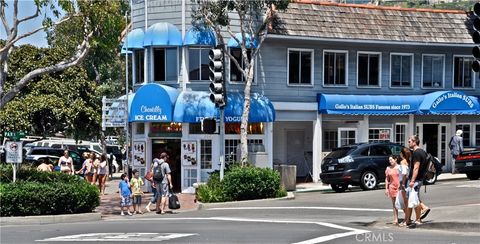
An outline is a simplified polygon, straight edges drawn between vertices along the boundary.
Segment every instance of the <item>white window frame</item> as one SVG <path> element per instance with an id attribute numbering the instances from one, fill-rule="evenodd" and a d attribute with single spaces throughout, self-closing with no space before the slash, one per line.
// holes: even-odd
<path id="1" fill-rule="evenodd" d="M 471 145 L 475 143 L 475 137 L 474 133 L 476 128 L 475 129 L 475 125 L 478 123 L 471 123 L 467 122 L 465 123 L 461 122 L 457 122 L 454 127 L 456 132 L 457 130 L 457 128 L 456 127 L 460 125 L 462 126 L 462 131 L 464 132 L 462 135 L 462 136 L 464 140 L 466 139 L 468 139 L 463 136 L 465 135 L 465 131 L 463 128 L 466 124 L 467 125 L 471 128 L 470 129 L 468 132 L 470 134 L 468 138 L 470 144 L 469 146 L 465 146 L 464 144 L 464 147 L 468 147 L 469 148 L 474 146 Z"/>
<path id="2" fill-rule="evenodd" d="M 231 71 L 230 66 L 233 65 L 233 60 L 232 62 L 228 55 L 229 54 L 225 55 L 228 60 L 229 61 L 224 64 L 228 67 L 225 67 L 225 72 L 227 72 L 227 76 L 226 74 L 227 79 L 230 84 L 246 84 L 246 79 L 244 82 L 232 81 L 231 80 Z M 257 85 L 258 76 L 257 75 L 257 66 L 258 54 L 256 58 L 255 56 L 254 73 L 254 78 L 252 82 L 252 85 Z M 231 47 L 226 50 L 229 52 L 233 49 L 237 49 L 241 50 L 241 48 Z M 253 55 L 254 50 L 252 49 L 250 49 Z M 243 58 L 243 53 L 242 55 L 242 60 Z M 248 47 L 247 50 L 249 50 Z"/>
<path id="3" fill-rule="evenodd" d="M 162 82 L 167 83 L 179 83 L 180 73 L 179 74 L 181 63 L 179 62 L 180 60 L 179 47 L 163 46 L 153 46 L 149 48 L 149 53 L 152 55 L 149 55 L 150 64 L 148 65 L 149 69 L 149 73 L 151 82 L 160 83 Z M 165 58 L 165 68 L 164 66 L 165 74 L 165 80 L 155 80 L 154 65 L 155 67 L 154 60 L 155 60 L 154 55 L 154 49 L 164 49 L 165 51 L 164 60 Z M 176 80 L 167 80 L 167 63 L 166 56 L 167 49 L 176 49 L 176 62 L 177 60 L 176 75 L 177 76 Z"/>
<path id="4" fill-rule="evenodd" d="M 452 89 L 461 90 L 474 90 L 475 88 L 475 84 L 477 80 L 476 74 L 471 68 L 469 69 L 472 74 L 473 79 L 472 82 L 472 86 L 471 88 L 457 87 L 454 86 L 454 81 L 455 63 L 455 59 L 456 57 L 467 58 L 473 58 L 473 56 L 465 55 L 453 55 L 452 62 L 452 74 L 451 87 Z"/>
<path id="5" fill-rule="evenodd" d="M 190 80 L 189 73 L 190 51 L 189 53 L 190 49 L 202 50 L 203 49 L 211 49 L 211 47 L 209 46 L 186 46 L 183 48 L 187 48 L 185 58 L 186 69 L 187 71 L 185 75 L 187 76 L 187 83 L 201 84 L 205 84 L 210 83 L 210 80 Z M 201 74 L 200 77 L 201 79 Z"/>
<path id="6" fill-rule="evenodd" d="M 357 57 L 356 70 L 357 68 L 356 77 L 356 84 L 357 88 L 363 89 L 366 88 L 381 88 L 382 86 L 382 79 L 381 81 L 382 73 L 382 53 L 380 52 L 360 51 L 358 51 L 357 53 Z M 359 73 L 359 56 L 362 54 L 368 54 L 379 55 L 379 64 L 378 71 L 379 69 L 378 80 L 378 85 L 374 86 L 368 85 L 359 85 L 359 81 L 358 77 Z"/>
<path id="7" fill-rule="evenodd" d="M 349 62 L 349 54 L 348 50 L 337 50 L 329 49 L 325 49 L 323 50 L 322 59 L 322 86 L 325 87 L 348 87 L 349 79 L 348 74 L 349 74 L 348 70 Z M 333 53 L 342 53 L 346 54 L 345 61 L 345 84 L 343 85 L 335 85 L 325 84 L 325 73 L 324 75 L 325 67 L 325 54 L 326 52 Z"/>
<path id="8" fill-rule="evenodd" d="M 389 136 L 390 136 L 389 140 L 391 143 L 393 138 L 394 140 L 394 135 L 392 135 L 392 128 L 390 127 L 370 127 L 372 128 L 368 128 L 368 142 L 373 141 L 369 138 L 370 136 L 370 130 L 387 130 L 391 131 L 389 132 Z M 375 141 L 380 141 L 380 139 L 376 140 L 372 140 Z"/>
<path id="9" fill-rule="evenodd" d="M 396 128 L 398 126 L 396 125 L 403 126 L 405 127 L 404 137 L 404 141 L 402 142 L 400 142 L 401 145 L 407 145 L 408 138 L 409 136 L 407 134 L 408 123 L 395 123 L 394 126 L 393 130 L 394 138 L 393 137 L 394 141 L 392 142 L 397 143 L 399 143 L 397 140 Z"/>
<path id="10" fill-rule="evenodd" d="M 421 88 L 424 89 L 429 90 L 433 90 L 444 89 L 445 87 L 445 62 L 446 58 L 444 54 L 422 54 L 421 76 Z M 424 84 L 424 58 L 425 56 L 440 57 L 444 58 L 443 59 L 443 66 L 442 71 L 443 73 L 442 78 L 442 82 L 441 86 L 437 87 L 425 87 Z"/>
<path id="11" fill-rule="evenodd" d="M 473 130 L 472 134 L 473 134 L 472 142 L 476 144 L 475 145 L 473 146 L 478 147 L 480 147 L 480 144 L 477 144 L 476 143 L 477 139 L 480 139 L 476 137 L 476 126 L 480 126 L 480 123 L 473 123 L 472 126 L 473 126 Z"/>
<path id="12" fill-rule="evenodd" d="M 413 88 L 414 80 L 414 61 L 415 63 L 414 53 L 390 53 L 390 57 L 389 82 L 389 88 L 392 89 L 411 89 Z M 412 58 L 411 67 L 411 79 L 410 86 L 408 87 L 404 86 L 400 87 L 392 86 L 392 56 L 409 56 Z"/>
<path id="13" fill-rule="evenodd" d="M 344 131 L 354 131 L 355 133 L 355 143 L 359 142 L 358 141 L 358 132 L 357 128 L 341 127 L 339 127 L 337 131 L 338 131 L 338 147 L 339 147 L 343 146 L 341 144 L 342 139 L 341 136 L 341 132 Z"/>
<path id="14" fill-rule="evenodd" d="M 313 87 L 314 85 L 314 49 L 310 49 L 292 48 L 287 48 L 287 63 L 286 70 L 287 68 L 286 80 L 287 86 L 298 87 Z M 310 76 L 311 76 L 310 84 L 301 84 L 303 83 L 295 84 L 290 84 L 289 81 L 289 55 L 290 51 L 310 52 L 311 56 L 311 72 Z M 300 66 L 300 72 L 301 70 L 301 64 L 299 64 Z M 298 74 L 299 76 L 302 74 Z"/>

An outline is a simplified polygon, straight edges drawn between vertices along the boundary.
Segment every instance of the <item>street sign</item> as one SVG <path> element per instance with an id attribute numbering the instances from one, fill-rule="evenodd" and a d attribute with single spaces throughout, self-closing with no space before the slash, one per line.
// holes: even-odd
<path id="1" fill-rule="evenodd" d="M 17 141 L 21 138 L 24 138 L 26 135 L 26 133 L 22 131 L 18 131 L 14 132 L 10 131 L 6 131 L 5 133 L 4 131 L 4 137 L 7 137 L 12 139 L 13 140 Z"/>
<path id="2" fill-rule="evenodd" d="M 5 149 L 6 151 L 6 162 L 9 163 L 22 163 L 22 142 L 15 142 L 9 141 L 7 142 L 6 143 Z"/>

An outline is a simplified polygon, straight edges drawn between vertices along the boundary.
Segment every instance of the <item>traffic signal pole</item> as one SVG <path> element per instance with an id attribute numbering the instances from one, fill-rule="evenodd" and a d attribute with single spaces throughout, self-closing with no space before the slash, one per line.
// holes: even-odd
<path id="1" fill-rule="evenodd" d="M 223 85 L 224 103 L 224 106 L 219 106 L 220 110 L 220 119 L 219 126 L 220 134 L 219 132 L 220 148 L 220 181 L 222 181 L 224 177 L 225 165 L 225 139 L 224 141 L 225 132 L 224 128 L 225 126 L 224 113 L 224 109 L 227 103 L 226 90 L 226 85 L 225 87 L 226 80 L 225 63 L 226 65 L 225 58 L 224 46 L 221 46 L 222 53 L 223 57 L 222 59 L 223 65 L 223 71 L 222 73 L 223 77 L 222 81 Z"/>

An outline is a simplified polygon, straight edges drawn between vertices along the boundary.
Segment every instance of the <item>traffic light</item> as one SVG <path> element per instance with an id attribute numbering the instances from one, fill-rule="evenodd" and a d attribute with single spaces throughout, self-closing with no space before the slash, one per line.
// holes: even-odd
<path id="1" fill-rule="evenodd" d="M 480 44 L 480 2 L 476 2 L 473 8 L 473 12 L 475 16 L 473 20 L 473 26 L 474 30 L 473 31 L 472 38 L 475 44 Z M 479 45 L 475 45 L 472 50 L 472 53 L 475 59 L 472 64 L 472 69 L 475 73 L 480 71 L 480 47 Z"/>
<path id="2" fill-rule="evenodd" d="M 216 130 L 216 123 L 215 119 L 211 118 L 204 118 L 201 122 L 201 129 L 204 133 L 209 134 L 213 134 Z"/>
<path id="3" fill-rule="evenodd" d="M 224 57 L 222 49 L 218 48 L 214 48 L 209 51 L 209 60 L 210 58 L 209 67 L 210 71 L 209 78 L 211 82 L 209 87 L 211 94 L 210 99 L 216 106 L 221 108 L 226 105 L 226 91 L 224 77 L 224 65 L 223 61 Z"/>

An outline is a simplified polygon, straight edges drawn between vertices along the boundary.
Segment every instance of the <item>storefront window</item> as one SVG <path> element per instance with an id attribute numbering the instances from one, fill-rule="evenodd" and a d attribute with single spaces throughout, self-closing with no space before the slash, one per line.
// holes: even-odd
<path id="1" fill-rule="evenodd" d="M 201 123 L 189 123 L 189 133 L 192 134 L 206 134 L 202 131 L 201 127 Z"/>
<path id="2" fill-rule="evenodd" d="M 456 130 L 460 130 L 459 129 L 463 131 L 462 138 L 463 136 L 463 143 L 464 147 L 470 147 L 471 145 L 470 135 L 471 135 L 470 129 L 470 125 L 468 124 L 457 124 L 456 126 Z"/>
<path id="3" fill-rule="evenodd" d="M 338 141 L 338 135 L 337 131 L 324 131 L 323 144 L 323 150 L 327 151 L 331 151 L 332 149 L 337 147 Z"/>
<path id="4" fill-rule="evenodd" d="M 391 140 L 390 133 L 390 129 L 369 129 L 369 142 L 389 141 Z"/>
<path id="5" fill-rule="evenodd" d="M 137 123 L 135 127 L 135 134 L 140 135 L 146 134 L 145 133 L 145 124 L 143 123 Z"/>
<path id="6" fill-rule="evenodd" d="M 249 123 L 248 126 L 247 130 L 247 134 L 264 134 L 264 124 L 262 123 Z M 240 134 L 240 123 L 226 123 L 225 126 L 225 134 Z"/>
<path id="7" fill-rule="evenodd" d="M 476 141 L 475 139 L 476 145 L 474 146 L 479 147 L 480 147 L 480 124 L 477 124 L 476 127 L 476 134 L 475 132 L 476 137 L 475 135 Z"/>
<path id="8" fill-rule="evenodd" d="M 201 169 L 212 169 L 212 141 L 210 140 L 201 140 L 201 146 L 200 150 L 201 154 Z"/>
<path id="9" fill-rule="evenodd" d="M 189 186 L 193 186 L 193 184 L 197 182 L 197 170 L 196 168 L 194 169 L 186 169 L 182 172 L 184 172 L 184 186 L 189 187 Z"/>
<path id="10" fill-rule="evenodd" d="M 150 133 L 154 134 L 161 133 L 177 133 L 182 131 L 182 127 L 181 123 L 172 122 L 168 122 L 166 123 L 152 123 L 150 127 Z"/>
<path id="11" fill-rule="evenodd" d="M 225 140 L 225 162 L 228 163 L 232 163 L 237 162 L 237 156 L 238 156 L 237 152 L 237 148 L 240 143 L 240 139 L 229 139 Z M 263 140 L 261 139 L 250 139 L 252 140 L 247 140 L 247 144 L 256 144 L 263 145 Z"/>
<path id="12" fill-rule="evenodd" d="M 404 124 L 396 124 L 395 127 L 395 141 L 397 144 L 404 145 L 406 140 L 405 139 L 406 129 L 406 125 Z"/>

